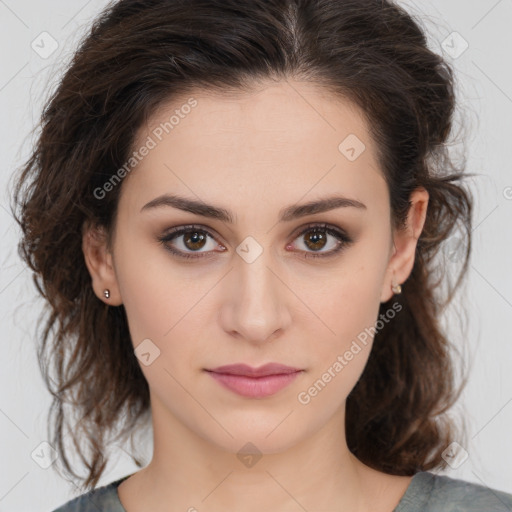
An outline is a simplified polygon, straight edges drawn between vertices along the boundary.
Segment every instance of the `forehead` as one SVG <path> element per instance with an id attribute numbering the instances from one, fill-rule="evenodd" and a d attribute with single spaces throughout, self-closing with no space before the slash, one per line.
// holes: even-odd
<path id="1" fill-rule="evenodd" d="M 287 81 L 262 85 L 249 92 L 220 93 L 216 91 L 192 90 L 163 104 L 139 131 L 134 146 L 135 151 L 148 142 L 152 147 L 130 176 L 141 202 L 167 188 L 203 197 L 211 197 L 209 192 L 214 189 L 224 190 L 230 194 L 255 194 L 278 190 L 293 201 L 297 201 L 310 191 L 324 193 L 333 188 L 354 195 L 369 195 L 376 186 L 381 188 L 385 183 L 377 162 L 375 147 L 362 112 L 350 101 L 333 95 L 320 87 L 308 83 Z"/>
<path id="2" fill-rule="evenodd" d="M 209 140 L 233 145 L 238 140 L 242 140 L 247 146 L 254 137 L 260 142 L 267 142 L 269 147 L 290 145 L 295 146 L 305 140 L 309 141 L 308 147 L 323 141 L 325 146 L 334 144 L 350 130 L 371 145 L 367 132 L 367 126 L 360 109 L 346 98 L 334 95 L 317 85 L 305 82 L 282 81 L 253 87 L 250 92 L 240 91 L 221 92 L 201 89 L 193 90 L 162 104 L 149 120 L 148 124 L 139 131 L 139 143 L 144 135 L 160 128 L 161 136 L 184 144 L 192 136 L 201 138 L 201 142 L 208 144 Z"/>

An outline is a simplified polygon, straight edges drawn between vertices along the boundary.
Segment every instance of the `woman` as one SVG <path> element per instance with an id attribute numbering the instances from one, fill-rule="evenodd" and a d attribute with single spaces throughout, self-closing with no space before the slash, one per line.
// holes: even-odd
<path id="1" fill-rule="evenodd" d="M 416 510 L 511 510 L 512 495 L 431 472 L 459 465 L 466 454 L 464 436 L 446 415 L 463 388 L 455 382 L 450 344 L 439 324 L 439 316 L 465 275 L 471 246 L 472 199 L 446 149 L 455 104 L 452 69 L 428 47 L 421 29 L 401 7 L 381 0 L 266 0 L 236 1 L 122 0 L 112 5 L 95 21 L 43 113 L 41 136 L 17 183 L 16 196 L 24 236 L 20 246 L 51 309 L 39 352 L 45 379 L 54 399 L 54 441 L 69 475 L 79 477 L 65 455 L 63 437 L 69 433 L 88 468 L 81 495 L 54 511 L 289 510 L 411 511 Z M 116 427 L 122 428 L 116 439 L 123 439 L 144 422 L 152 424 L 154 434 L 152 462 L 133 474 L 94 490 L 107 462 L 106 449 Z M 467 247 L 457 281 L 444 291 L 440 248 L 460 225 Z M 69 402 L 76 415 L 71 421 L 63 408 Z"/>

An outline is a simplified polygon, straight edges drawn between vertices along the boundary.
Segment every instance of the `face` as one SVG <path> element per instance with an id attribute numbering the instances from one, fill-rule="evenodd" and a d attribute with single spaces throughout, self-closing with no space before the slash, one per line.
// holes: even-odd
<path id="1" fill-rule="evenodd" d="M 177 426 L 225 450 L 236 451 L 249 440 L 263 453 L 275 453 L 302 441 L 344 415 L 345 400 L 365 368 L 372 342 L 371 328 L 377 320 L 380 303 L 390 297 L 389 267 L 394 251 L 387 186 L 376 158 L 376 149 L 360 112 L 351 104 L 304 83 L 292 82 L 271 85 L 236 97 L 198 91 L 161 108 L 139 132 L 134 149 L 150 147 L 133 171 L 124 178 L 118 207 L 112 257 L 112 299 L 125 307 L 134 348 L 145 354 L 140 365 L 150 387 L 155 431 L 158 423 Z M 217 377 L 207 370 L 238 363 L 257 367 L 275 362 L 300 370 L 291 377 L 271 377 L 259 382 L 241 377 Z M 346 198 L 321 208 L 300 208 L 329 198 Z M 161 199 L 165 195 L 183 198 L 181 202 Z M 178 110 L 171 130 L 168 119 Z M 237 386 L 238 391 L 225 386 L 230 383 Z"/>

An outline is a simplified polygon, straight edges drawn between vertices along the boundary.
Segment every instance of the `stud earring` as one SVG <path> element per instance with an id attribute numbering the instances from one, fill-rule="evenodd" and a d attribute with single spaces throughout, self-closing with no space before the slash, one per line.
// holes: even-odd
<path id="1" fill-rule="evenodd" d="M 392 286 L 392 290 L 394 294 L 400 294 L 402 292 L 402 288 L 400 284 L 393 284 Z"/>
<path id="2" fill-rule="evenodd" d="M 110 290 L 106 289 L 103 292 L 105 298 L 108 299 L 110 296 Z"/>

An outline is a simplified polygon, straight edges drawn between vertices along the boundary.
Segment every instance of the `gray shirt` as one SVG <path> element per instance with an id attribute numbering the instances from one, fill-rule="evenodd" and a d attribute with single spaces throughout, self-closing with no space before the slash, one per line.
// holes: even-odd
<path id="1" fill-rule="evenodd" d="M 392 512 L 512 512 L 512 494 L 507 493 L 476 484 L 429 472 L 420 472 L 415 474 L 399 503 Z M 121 482 L 132 475 L 128 475 L 105 486 L 93 490 L 71 500 L 52 512 L 126 512 L 119 499 L 117 488 Z"/>

